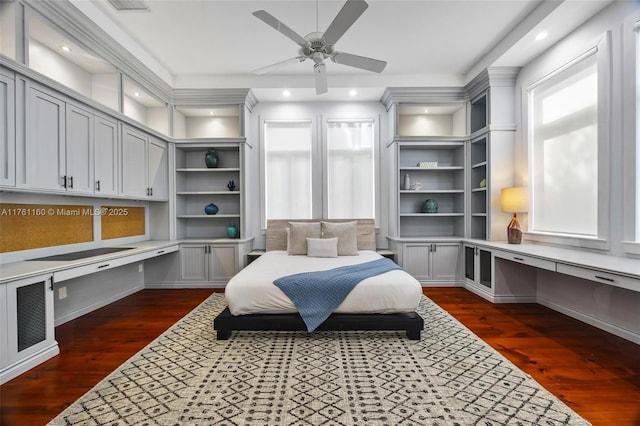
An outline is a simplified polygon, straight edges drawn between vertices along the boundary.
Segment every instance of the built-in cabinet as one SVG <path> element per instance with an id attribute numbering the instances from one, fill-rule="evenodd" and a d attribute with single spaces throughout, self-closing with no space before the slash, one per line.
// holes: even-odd
<path id="1" fill-rule="evenodd" d="M 167 201 L 169 197 L 168 182 L 169 171 L 167 143 L 151 134 L 136 128 L 71 97 L 30 79 L 21 77 L 25 85 L 24 98 L 17 96 L 16 87 L 17 75 L 3 69 L 0 79 L 0 186 L 47 193 L 63 193 L 69 195 L 98 196 L 161 201 Z M 25 123 L 18 123 L 17 113 L 24 110 L 24 114 L 19 117 Z M 24 127 L 24 133 L 18 136 L 17 129 Z M 17 176 L 24 176 L 18 185 Z"/>
<path id="2" fill-rule="evenodd" d="M 239 271 L 237 249 L 235 245 L 210 243 L 210 244 L 197 243 L 181 244 L 180 253 L 180 281 L 190 283 L 215 283 L 224 284 Z"/>
<path id="3" fill-rule="evenodd" d="M 119 163 L 120 153 L 119 148 L 118 125 L 116 121 L 99 116 L 95 116 L 94 121 L 94 171 L 95 183 L 94 190 L 96 195 L 113 196 L 119 195 Z"/>
<path id="4" fill-rule="evenodd" d="M 459 282 L 460 269 L 459 265 L 460 251 L 460 244 L 457 242 L 436 242 L 418 241 L 416 242 L 401 242 L 394 246 L 399 261 L 405 270 L 418 280 L 421 284 L 426 285 L 450 286 L 455 285 Z"/>
<path id="5" fill-rule="evenodd" d="M 124 196 L 142 199 L 147 198 L 153 200 L 168 200 L 168 159 L 166 143 L 125 124 L 122 131 L 122 191 Z"/>
<path id="6" fill-rule="evenodd" d="M 54 335 L 53 290 L 52 274 L 46 274 L 39 276 L 7 282 L 0 285 L 0 313 L 2 321 L 0 323 L 0 384 L 12 378 L 60 352 Z"/>
<path id="7" fill-rule="evenodd" d="M 490 250 L 474 245 L 463 244 L 464 270 L 464 277 L 466 286 L 471 288 L 478 292 L 493 294 L 492 265 L 492 254 Z"/>
<path id="8" fill-rule="evenodd" d="M 15 120 L 15 75 L 7 73 L 2 69 L 0 72 L 0 185 L 5 186 L 16 186 L 16 180 L 15 171 L 16 153 Z"/>

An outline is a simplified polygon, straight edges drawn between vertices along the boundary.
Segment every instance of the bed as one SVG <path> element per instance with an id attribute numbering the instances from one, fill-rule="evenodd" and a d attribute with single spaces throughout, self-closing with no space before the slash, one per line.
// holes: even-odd
<path id="1" fill-rule="evenodd" d="M 307 330 L 307 326 L 291 299 L 274 283 L 282 277 L 313 271 L 326 271 L 335 268 L 349 268 L 353 265 L 365 265 L 385 260 L 375 250 L 375 232 L 374 221 L 370 219 L 350 220 L 323 220 L 323 240 L 307 240 L 310 246 L 299 247 L 298 255 L 288 254 L 295 252 L 296 238 L 289 241 L 288 230 L 292 225 L 313 226 L 321 220 L 272 220 L 268 222 L 265 253 L 234 276 L 226 286 L 225 293 L 229 306 L 214 319 L 214 326 L 218 340 L 227 340 L 233 331 L 246 330 Z M 419 340 L 424 320 L 415 312 L 422 294 L 421 285 L 410 275 L 400 268 L 365 278 L 355 286 L 328 318 L 314 329 L 319 330 L 404 330 L 409 339 Z M 339 245 L 337 249 L 349 254 L 329 257 L 319 256 L 312 244 L 331 245 L 330 237 L 336 237 L 339 243 L 353 238 L 353 245 Z M 353 232 L 344 239 L 344 229 Z M 340 233 L 331 235 L 332 230 Z"/>

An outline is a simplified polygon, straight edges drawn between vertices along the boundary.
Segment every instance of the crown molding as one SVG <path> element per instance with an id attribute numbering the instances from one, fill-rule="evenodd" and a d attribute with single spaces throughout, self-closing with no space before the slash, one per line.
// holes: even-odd
<path id="1" fill-rule="evenodd" d="M 464 87 L 392 87 L 385 90 L 380 100 L 388 111 L 394 103 L 423 103 L 427 104 L 440 103 L 450 103 L 463 102 L 468 100 L 468 96 Z"/>

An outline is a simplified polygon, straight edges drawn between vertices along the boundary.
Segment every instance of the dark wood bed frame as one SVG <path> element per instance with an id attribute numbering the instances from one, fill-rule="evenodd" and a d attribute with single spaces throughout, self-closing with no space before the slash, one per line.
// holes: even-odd
<path id="1" fill-rule="evenodd" d="M 420 340 L 420 336 L 424 323 L 423 319 L 415 312 L 409 313 L 379 314 L 332 314 L 315 330 L 332 331 L 393 330 L 405 330 L 408 338 L 412 340 Z M 227 306 L 214 320 L 213 325 L 217 333 L 217 340 L 225 340 L 229 339 L 233 331 L 247 330 L 256 331 L 307 331 L 306 325 L 298 313 L 288 314 L 256 314 L 232 316 Z M 266 250 L 286 250 L 286 230 L 289 220 L 270 220 L 267 227 Z M 375 225 L 373 219 L 358 219 L 358 250 L 376 250 L 375 235 Z M 322 220 L 336 222 L 347 222 L 355 219 L 335 220 Z M 298 222 L 314 222 L 320 219 L 314 220 L 291 220 Z"/>

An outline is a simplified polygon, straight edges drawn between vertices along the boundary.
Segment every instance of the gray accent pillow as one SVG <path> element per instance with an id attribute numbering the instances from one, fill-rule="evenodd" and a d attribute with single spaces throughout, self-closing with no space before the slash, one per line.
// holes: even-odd
<path id="1" fill-rule="evenodd" d="M 312 257 L 320 257 L 324 258 L 337 257 L 338 255 L 337 249 L 338 243 L 338 238 L 307 238 L 307 256 Z"/>
<path id="2" fill-rule="evenodd" d="M 307 238 L 321 238 L 321 226 L 320 222 L 312 222 L 308 223 L 300 222 L 289 222 L 290 227 L 287 252 L 291 255 L 307 255 Z"/>
<path id="3" fill-rule="evenodd" d="M 338 256 L 351 256 L 358 255 L 357 240 L 357 221 L 337 223 L 327 222 L 322 221 L 322 238 L 338 238 L 338 248 L 337 246 Z"/>

